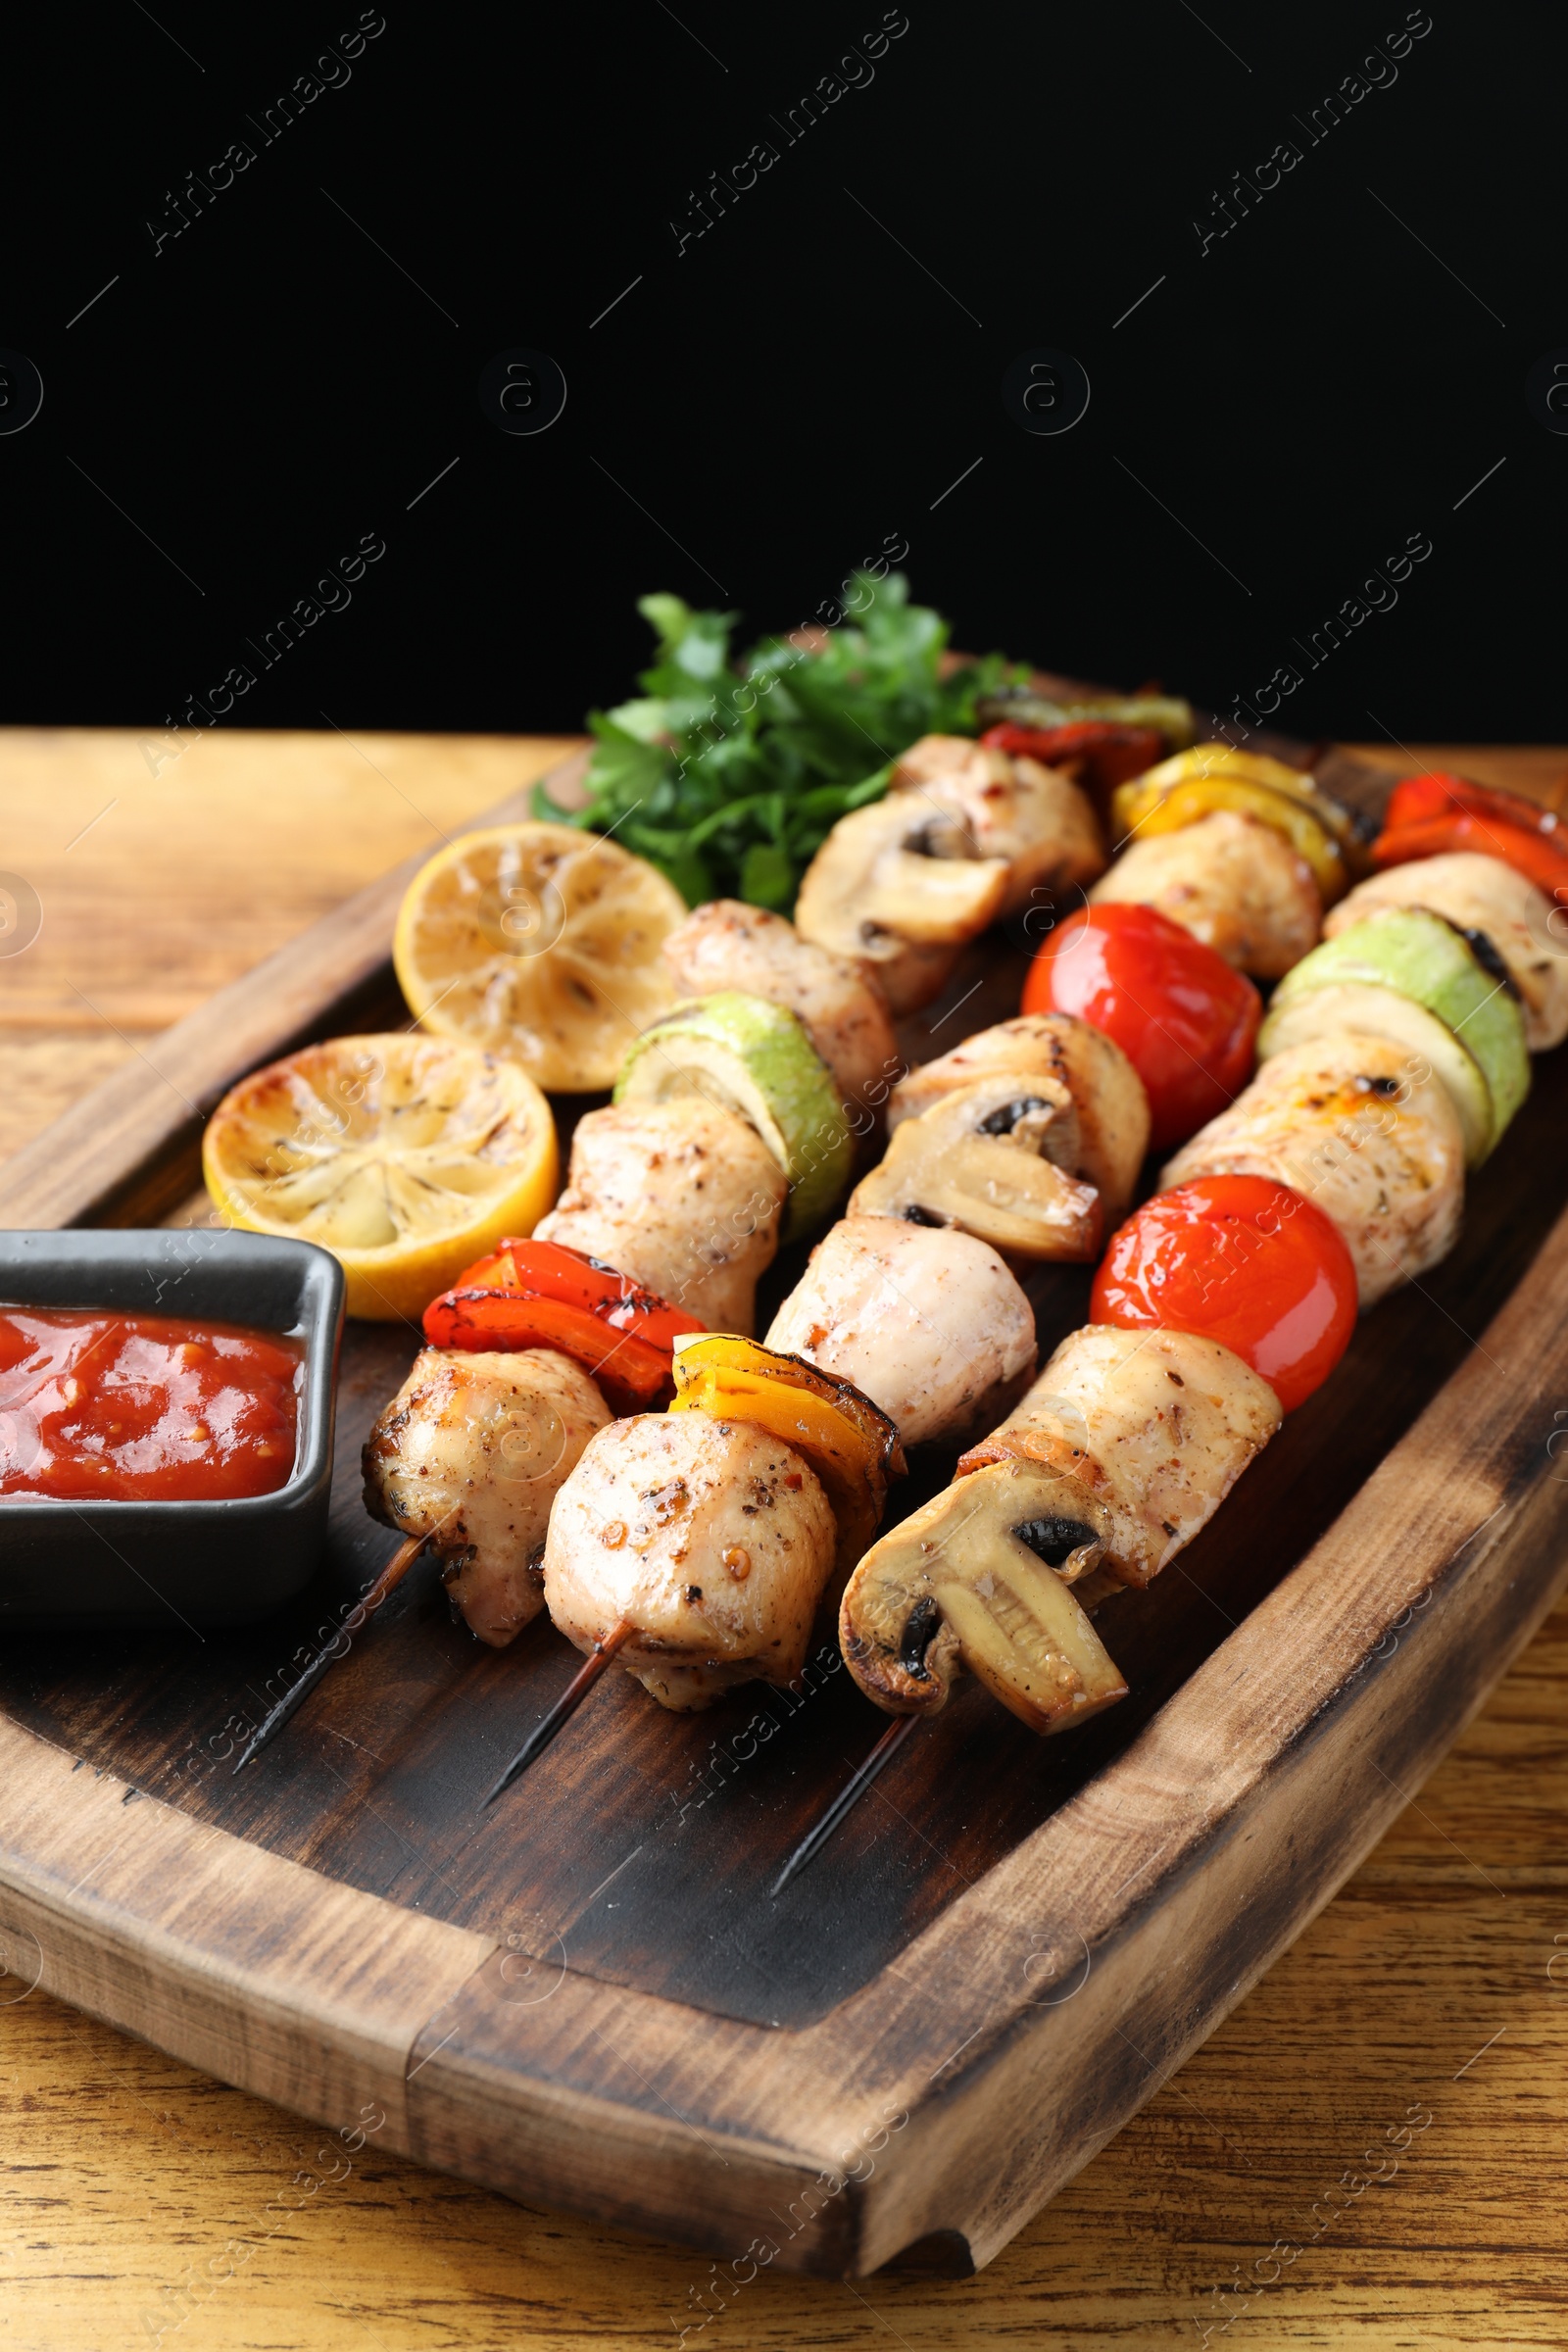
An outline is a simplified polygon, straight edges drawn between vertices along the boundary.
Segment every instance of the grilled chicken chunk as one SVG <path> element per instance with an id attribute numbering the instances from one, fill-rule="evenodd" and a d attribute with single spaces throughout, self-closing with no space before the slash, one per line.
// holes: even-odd
<path id="1" fill-rule="evenodd" d="M 1015 758 L 967 738 L 931 734 L 903 753 L 894 769 L 889 790 L 918 795 L 930 804 L 938 835 L 953 826 L 962 838 L 963 847 L 936 853 L 1007 860 L 1008 872 L 1001 913 L 1013 915 L 1050 894 L 1058 916 L 1070 911 L 1085 886 L 1105 870 L 1106 858 L 1096 812 L 1087 795 L 1065 774 L 1026 757 Z"/>
<path id="2" fill-rule="evenodd" d="M 1247 1465 L 1277 1431 L 1283 1416 L 1275 1393 L 1257 1373 L 1215 1340 L 1163 1329 L 1140 1331 L 1092 1324 L 1070 1334 L 1057 1348 L 1012 1415 L 959 1461 L 960 1476 L 1008 1459 L 1037 1462 L 1084 1488 L 1108 1512 L 1102 1565 L 1122 1584 L 1143 1587 L 1204 1527 Z"/>
<path id="3" fill-rule="evenodd" d="M 815 1611 L 834 1565 L 837 1532 L 831 1507 L 813 1470 L 793 1449 L 753 1423 L 721 1421 L 700 1409 L 619 1420 L 591 1442 L 557 1498 L 545 1550 L 544 1592 L 555 1625 L 585 1653 L 626 1620 L 636 1629 L 617 1659 L 662 1704 L 678 1711 L 705 1707 L 734 1684 L 757 1678 L 784 1686 L 801 1671 Z"/>
<path id="4" fill-rule="evenodd" d="M 1388 1039 L 1348 1033 L 1285 1049 L 1265 1061 L 1241 1096 L 1180 1150 L 1162 1173 L 1165 1188 L 1210 1173 L 1253 1173 L 1282 1182 L 1311 1200 L 1337 1223 L 1353 1256 L 1363 1310 L 1399 1283 L 1414 1278 L 1445 1257 L 1457 1236 L 1463 1205 L 1463 1138 L 1457 1113 L 1444 1085 L 1409 1048 Z"/>
<path id="5" fill-rule="evenodd" d="M 1150 1110 L 1143 1083 L 1122 1050 L 1089 1023 L 1064 1012 L 1022 1015 L 975 1034 L 949 1053 L 912 1070 L 893 1091 L 888 1109 L 889 1130 L 930 1109 L 943 1095 L 1004 1072 L 1057 1082 L 1068 1091 L 1077 1113 L 1078 1140 L 1075 1154 L 1059 1163 L 1100 1192 L 1106 1234 L 1121 1219 L 1130 1201 L 1149 1144 Z"/>
<path id="6" fill-rule="evenodd" d="M 544 1605 L 540 1562 L 552 1502 L 592 1437 L 612 1418 L 592 1379 L 572 1359 L 547 1348 L 496 1352 L 424 1349 L 376 1422 L 364 1448 L 365 1502 L 369 1513 L 405 1536 L 423 1535 L 439 1558 L 451 1596 L 477 1638 L 496 1647 L 507 1645 Z"/>
<path id="7" fill-rule="evenodd" d="M 1483 932 L 1502 958 L 1518 992 L 1530 1051 L 1548 1052 L 1568 1036 L 1568 918 L 1559 939 L 1549 925 L 1556 909 L 1545 892 L 1499 858 L 1477 853 L 1454 853 L 1401 864 L 1358 884 L 1330 913 L 1324 924 L 1325 936 L 1334 936 L 1391 906 L 1420 907 L 1440 915 L 1466 933 Z"/>
<path id="8" fill-rule="evenodd" d="M 1281 978 L 1317 941 L 1322 920 L 1321 899 L 1310 869 L 1282 834 L 1264 822 L 1238 812 L 1220 809 L 1178 831 L 1136 837 L 1088 895 L 1093 903 L 1147 904 L 1182 924 L 1233 965 L 1259 978 Z"/>
<path id="9" fill-rule="evenodd" d="M 1028 1300 L 1000 1256 L 987 1244 L 950 1227 L 932 1228 L 894 1217 L 851 1215 L 832 1228 L 813 1251 L 803 1279 L 781 1307 L 765 1339 L 767 1348 L 804 1356 L 829 1373 L 848 1379 L 893 1419 L 906 1446 L 939 1439 L 956 1443 L 1007 1408 L 1034 1365 L 1036 1350 L 1034 1316 Z"/>
<path id="10" fill-rule="evenodd" d="M 787 1182 L 777 1162 L 747 1120 L 695 1095 L 664 1102 L 607 1107 L 582 1118 L 573 1137 L 567 1185 L 556 1206 L 535 1228 L 536 1238 L 570 1246 L 616 1268 L 690 1313 L 702 1327 L 751 1335 L 757 1279 L 774 1257 Z"/>
<path id="11" fill-rule="evenodd" d="M 890 1078 L 902 1066 L 886 999 L 865 964 L 804 940 L 784 916 L 736 901 L 724 900 L 698 906 L 663 942 L 662 951 L 679 996 L 692 998 L 734 989 L 784 1005 L 799 1016 L 847 1103 L 881 1103 Z"/>

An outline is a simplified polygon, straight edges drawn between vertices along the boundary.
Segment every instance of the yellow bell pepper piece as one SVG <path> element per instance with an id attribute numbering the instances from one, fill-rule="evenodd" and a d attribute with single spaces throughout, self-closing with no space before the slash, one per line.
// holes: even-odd
<path id="1" fill-rule="evenodd" d="M 783 1355 L 730 1335 L 707 1335 L 678 1348 L 672 1365 L 676 1392 L 670 1411 L 700 1409 L 721 1419 L 748 1421 L 763 1428 L 799 1451 L 821 1481 L 838 1524 L 840 1565 L 853 1567 L 873 1540 L 885 1498 L 888 1475 L 905 1467 L 894 1424 L 857 1391 L 797 1357 Z"/>
<path id="2" fill-rule="evenodd" d="M 1338 841 L 1349 864 L 1354 868 L 1361 842 L 1349 812 L 1320 789 L 1315 776 L 1269 757 L 1217 741 L 1197 745 L 1162 761 L 1134 781 L 1137 788 L 1165 788 L 1190 781 L 1221 776 L 1272 788 L 1303 803 Z"/>
<path id="3" fill-rule="evenodd" d="M 1343 851 L 1325 817 L 1300 798 L 1271 785 L 1218 772 L 1151 788 L 1155 771 L 1116 790 L 1112 803 L 1113 828 L 1123 838 L 1180 830 L 1219 810 L 1231 810 L 1262 821 L 1287 838 L 1311 870 L 1325 909 L 1346 894 L 1349 879 Z"/>
<path id="4" fill-rule="evenodd" d="M 1222 775 L 1310 797 L 1316 792 L 1311 775 L 1266 756 L 1240 749 L 1222 741 L 1212 741 L 1191 747 L 1168 758 L 1136 779 L 1137 786 L 1161 788 L 1213 775 Z"/>

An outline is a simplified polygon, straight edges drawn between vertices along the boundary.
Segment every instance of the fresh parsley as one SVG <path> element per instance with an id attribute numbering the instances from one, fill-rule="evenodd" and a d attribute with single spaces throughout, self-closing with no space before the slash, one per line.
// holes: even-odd
<path id="1" fill-rule="evenodd" d="M 798 632 L 796 641 L 766 637 L 736 658 L 729 647 L 738 614 L 695 611 L 674 595 L 649 595 L 637 607 L 659 637 L 656 660 L 638 679 L 644 694 L 587 721 L 596 740 L 582 810 L 563 811 L 536 786 L 534 813 L 608 833 L 664 872 L 691 905 L 725 895 L 787 913 L 806 866 L 839 816 L 884 794 L 895 757 L 927 732 L 975 733 L 977 700 L 1029 674 L 996 654 L 942 673 L 950 626 L 935 611 L 910 603 L 905 575 L 858 573 L 847 584 L 846 618 L 832 631 Z"/>

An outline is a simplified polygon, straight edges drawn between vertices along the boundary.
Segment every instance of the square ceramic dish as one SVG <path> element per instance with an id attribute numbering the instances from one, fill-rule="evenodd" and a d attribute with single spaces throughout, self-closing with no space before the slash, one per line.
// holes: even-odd
<path id="1" fill-rule="evenodd" d="M 334 1256 L 313 1245 L 234 1232 L 108 1229 L 0 1232 L 0 1304 L 43 1308 L 108 1309 L 225 1321 L 294 1335 L 305 1345 L 295 1469 L 284 1487 L 262 1496 L 211 1500 L 74 1502 L 0 1496 L 0 1628 L 82 1625 L 122 1628 L 250 1622 L 282 1605 L 305 1584 L 325 1543 L 331 1480 L 337 1360 L 343 1322 L 344 1276 Z"/>

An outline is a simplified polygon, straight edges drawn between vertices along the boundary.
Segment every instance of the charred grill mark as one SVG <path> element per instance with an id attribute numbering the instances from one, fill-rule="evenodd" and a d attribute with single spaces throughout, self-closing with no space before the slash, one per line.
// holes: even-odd
<path id="1" fill-rule="evenodd" d="M 1484 930 L 1457 926 L 1477 960 L 1494 981 L 1518 1002 L 1519 990 L 1512 973 L 1490 935 Z"/>
<path id="2" fill-rule="evenodd" d="M 993 1136 L 1009 1135 L 1020 1120 L 1031 1113 L 1053 1107 L 1042 1098 L 1029 1095 L 1001 1106 L 979 1123 L 977 1133 Z"/>
<path id="3" fill-rule="evenodd" d="M 926 1652 L 942 1624 L 941 1611 L 934 1597 L 927 1595 L 916 1602 L 906 1621 L 900 1643 L 899 1662 L 906 1672 L 920 1679 L 929 1679 L 925 1659 Z"/>
<path id="4" fill-rule="evenodd" d="M 1049 1516 L 1020 1523 L 1010 1532 L 1046 1564 L 1054 1569 L 1061 1568 L 1073 1552 L 1097 1541 L 1096 1530 L 1080 1521 L 1060 1516 Z"/>

